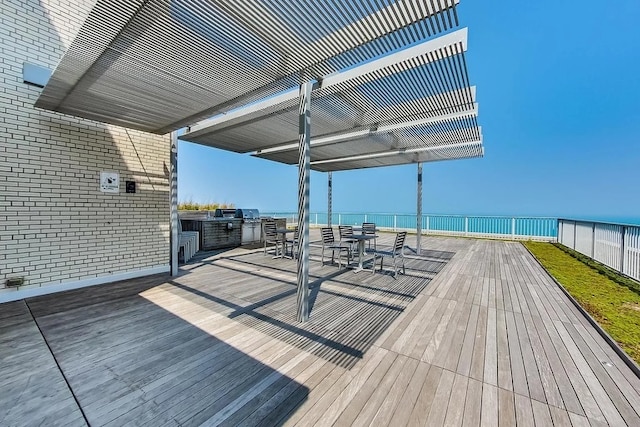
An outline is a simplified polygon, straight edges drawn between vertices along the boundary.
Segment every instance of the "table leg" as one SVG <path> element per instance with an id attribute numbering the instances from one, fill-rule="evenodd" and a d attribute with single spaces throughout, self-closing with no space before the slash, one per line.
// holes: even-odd
<path id="1" fill-rule="evenodd" d="M 358 266 L 355 270 L 354 268 L 354 273 L 357 273 L 363 270 L 363 262 L 364 244 L 364 240 L 358 240 L 358 253 L 359 259 Z"/>

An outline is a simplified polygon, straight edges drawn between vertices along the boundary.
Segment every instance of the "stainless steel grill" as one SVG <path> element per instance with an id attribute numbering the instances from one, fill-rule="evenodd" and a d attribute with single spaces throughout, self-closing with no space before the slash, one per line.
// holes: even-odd
<path id="1" fill-rule="evenodd" d="M 258 209 L 236 209 L 235 214 L 235 218 L 239 218 L 242 219 L 241 234 L 241 244 L 243 245 L 255 243 L 259 242 L 261 238 L 261 221 Z"/>

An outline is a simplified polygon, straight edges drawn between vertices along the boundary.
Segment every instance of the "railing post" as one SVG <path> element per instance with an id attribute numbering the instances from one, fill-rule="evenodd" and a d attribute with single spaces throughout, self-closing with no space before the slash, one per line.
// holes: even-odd
<path id="1" fill-rule="evenodd" d="M 364 221 L 362 222 L 367 222 L 367 214 L 364 214 Z"/>
<path id="2" fill-rule="evenodd" d="M 426 219 L 426 231 L 429 232 L 430 228 L 430 218 L 427 214 Z"/>
<path id="3" fill-rule="evenodd" d="M 394 231 L 397 231 L 397 216 L 398 215 L 394 214 Z"/>
<path id="4" fill-rule="evenodd" d="M 465 226 L 464 233 L 466 237 L 468 234 L 468 218 L 469 217 L 465 216 Z"/>
<path id="5" fill-rule="evenodd" d="M 318 223 L 318 213 L 316 213 L 315 216 L 315 224 L 317 227 Z"/>
<path id="6" fill-rule="evenodd" d="M 560 218 L 558 218 L 557 221 L 557 237 L 556 239 L 557 243 L 562 243 L 562 239 L 561 237 L 562 235 L 561 231 L 562 223 Z"/>
<path id="7" fill-rule="evenodd" d="M 338 225 L 339 225 L 343 224 L 341 222 L 341 214 L 338 214 Z"/>
<path id="8" fill-rule="evenodd" d="M 512 239 L 515 239 L 516 224 L 516 220 L 515 217 L 512 217 L 511 226 L 511 235 Z"/>
<path id="9" fill-rule="evenodd" d="M 625 260 L 625 239 L 626 227 L 622 225 L 621 230 L 621 250 L 620 265 L 620 269 L 619 271 L 624 274 Z"/>
<path id="10" fill-rule="evenodd" d="M 595 238 L 596 222 L 592 223 L 592 235 L 591 254 L 591 258 L 595 259 Z"/>

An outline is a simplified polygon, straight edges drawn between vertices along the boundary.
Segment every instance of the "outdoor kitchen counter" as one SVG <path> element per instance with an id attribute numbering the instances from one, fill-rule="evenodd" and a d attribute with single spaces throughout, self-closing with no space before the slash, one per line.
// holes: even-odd
<path id="1" fill-rule="evenodd" d="M 209 250 L 240 246 L 241 244 L 241 233 L 242 219 L 232 218 L 214 218 L 209 219 L 181 219 L 183 231 L 198 231 L 200 238 L 200 246 L 201 250 Z"/>

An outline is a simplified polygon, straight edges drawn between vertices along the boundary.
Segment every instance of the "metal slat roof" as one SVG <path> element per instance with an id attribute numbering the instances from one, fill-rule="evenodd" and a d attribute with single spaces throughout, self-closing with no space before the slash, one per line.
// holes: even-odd
<path id="1" fill-rule="evenodd" d="M 475 88 L 469 85 L 465 58 L 467 31 L 462 29 L 438 38 L 415 45 L 323 79 L 320 87 L 312 93 L 311 168 L 325 171 L 482 156 L 482 137 L 476 118 Z M 205 120 L 191 127 L 181 139 L 236 152 L 253 152 L 256 156 L 288 164 L 298 163 L 298 93 L 292 90 L 271 98 Z"/>
<path id="2" fill-rule="evenodd" d="M 267 2 L 253 0 L 98 0 L 37 101 L 35 106 L 77 116 L 161 134 L 174 130 L 235 106 L 267 97 L 312 79 L 318 79 L 458 26 L 455 8 L 459 0 L 438 0 L 426 1 L 406 0 L 371 2 L 366 0 L 322 1 L 275 0 Z"/>

